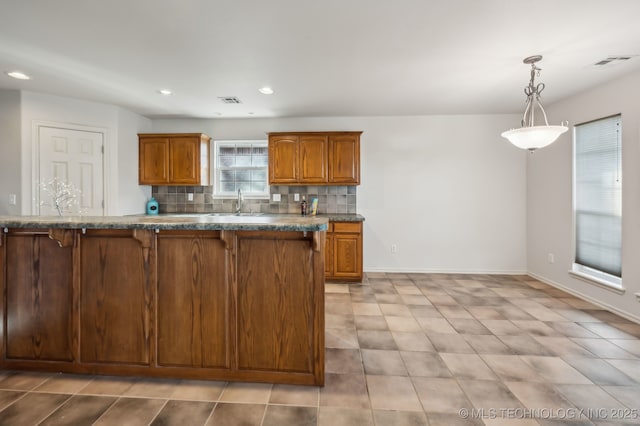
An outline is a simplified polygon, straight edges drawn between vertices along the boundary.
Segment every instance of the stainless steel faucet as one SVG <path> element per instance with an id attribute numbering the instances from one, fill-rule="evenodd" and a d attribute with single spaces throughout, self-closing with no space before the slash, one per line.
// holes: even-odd
<path id="1" fill-rule="evenodd" d="M 235 211 L 237 215 L 238 214 L 241 212 L 243 202 L 243 198 L 242 193 L 240 188 L 239 187 L 237 195 L 236 207 Z"/>

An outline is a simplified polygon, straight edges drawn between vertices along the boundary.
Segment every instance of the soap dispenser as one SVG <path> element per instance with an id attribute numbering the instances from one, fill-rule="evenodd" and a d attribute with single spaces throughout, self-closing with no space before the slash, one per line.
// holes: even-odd
<path id="1" fill-rule="evenodd" d="M 146 213 L 149 215 L 157 215 L 159 211 L 159 207 L 158 203 L 153 196 L 151 199 L 147 202 L 146 207 Z"/>

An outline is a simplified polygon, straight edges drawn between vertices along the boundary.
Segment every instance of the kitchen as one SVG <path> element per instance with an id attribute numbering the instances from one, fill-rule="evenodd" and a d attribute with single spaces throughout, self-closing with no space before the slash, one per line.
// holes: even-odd
<path id="1" fill-rule="evenodd" d="M 138 185 L 137 133 L 205 133 L 217 140 L 264 140 L 270 132 L 362 130 L 361 153 L 361 185 L 357 187 L 357 212 L 366 218 L 363 227 L 363 268 L 366 273 L 436 273 L 526 274 L 595 302 L 626 316 L 638 318 L 638 270 L 632 255 L 638 252 L 639 232 L 630 221 L 624 224 L 625 245 L 624 266 L 627 291 L 622 296 L 595 286 L 588 286 L 566 273 L 572 258 L 571 237 L 571 133 L 565 134 L 554 144 L 531 155 L 514 148 L 498 135 L 519 123 L 523 107 L 521 90 L 528 70 L 520 62 L 528 54 L 539 53 L 532 44 L 522 43 L 530 50 L 517 49 L 505 63 L 514 85 L 504 88 L 502 83 L 492 86 L 496 90 L 501 87 L 514 104 L 511 108 L 488 112 L 464 108 L 419 113 L 407 107 L 405 114 L 381 114 L 367 110 L 356 116 L 338 108 L 305 116 L 292 113 L 278 117 L 260 116 L 260 112 L 243 109 L 243 117 L 185 118 L 182 110 L 169 108 L 178 95 L 152 101 L 161 104 L 161 111 L 153 119 L 112 102 L 81 100 L 71 91 L 56 94 L 31 89 L 27 81 L 19 86 L 4 86 L 0 94 L 2 149 L 0 175 L 0 214 L 30 214 L 32 210 L 34 122 L 74 123 L 105 129 L 105 180 L 109 188 L 105 213 L 112 215 L 141 214 L 153 188 Z M 560 98 L 563 83 L 551 84 L 554 73 L 562 70 L 546 50 L 542 81 L 548 82 L 545 105 L 551 121 L 567 120 L 572 124 L 619 112 L 625 116 L 624 148 L 625 194 L 624 215 L 632 219 L 640 208 L 633 195 L 639 188 L 633 158 L 638 158 L 637 129 L 639 78 L 637 68 L 628 69 L 634 59 L 613 69 L 611 79 Z M 8 34 L 3 52 L 10 51 L 8 57 L 42 62 L 43 69 L 52 58 L 41 51 L 24 49 Z M 561 45 L 566 18 L 580 6 L 568 5 L 548 30 L 549 46 Z M 467 72 L 465 82 L 474 83 L 484 60 L 470 61 L 456 69 Z M 386 49 L 390 62 L 411 63 L 409 57 L 396 58 Z M 401 17 L 411 16 L 405 11 L 394 18 L 395 28 L 404 25 Z M 479 32 L 478 23 L 468 17 L 462 23 Z M 424 69 L 424 80 L 439 78 L 447 72 L 431 74 Z M 238 95 L 243 101 L 248 97 L 232 89 L 217 96 Z M 18 194 L 16 206 L 8 204 L 8 194 Z M 485 45 L 500 45 L 501 33 Z M 318 82 L 327 80 L 326 73 L 314 76 Z M 488 103 L 491 93 L 484 93 L 479 99 Z M 465 88 L 449 87 L 449 93 L 458 93 Z M 367 17 L 374 23 L 374 10 L 368 10 Z M 548 262 L 548 253 L 555 254 L 555 263 Z M 262 82 L 245 90 L 255 92 Z M 280 96 L 279 87 L 274 84 L 275 96 Z M 613 54 L 605 48 L 597 53 Z M 550 11 L 558 6 L 548 2 Z M 633 8 L 624 15 L 634 16 Z M 622 1 L 621 7 L 634 7 Z M 592 21 L 585 16 L 585 27 Z M 496 71 L 506 79 L 506 72 Z"/>

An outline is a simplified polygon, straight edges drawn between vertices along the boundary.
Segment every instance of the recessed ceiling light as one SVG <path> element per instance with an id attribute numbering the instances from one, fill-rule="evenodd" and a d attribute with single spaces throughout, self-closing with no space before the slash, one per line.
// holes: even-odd
<path id="1" fill-rule="evenodd" d="M 13 78 L 23 80 L 29 80 L 32 78 L 31 77 L 19 71 L 12 71 L 10 72 L 6 72 L 7 75 Z"/>
<path id="2" fill-rule="evenodd" d="M 274 93 L 273 89 L 269 87 L 263 87 L 259 89 L 258 89 L 260 93 L 267 95 L 270 95 Z"/>
<path id="3" fill-rule="evenodd" d="M 173 94 L 174 93 L 170 90 L 166 89 L 161 89 L 157 91 L 159 92 L 158 93 L 162 95 L 168 96 Z"/>

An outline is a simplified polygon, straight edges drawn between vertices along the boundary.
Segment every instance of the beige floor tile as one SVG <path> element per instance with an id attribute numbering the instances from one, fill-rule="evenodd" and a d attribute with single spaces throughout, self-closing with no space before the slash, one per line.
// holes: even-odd
<path id="1" fill-rule="evenodd" d="M 608 359 L 607 362 L 633 379 L 640 385 L 640 360 L 628 360 Z"/>
<path id="2" fill-rule="evenodd" d="M 353 313 L 356 315 L 360 315 L 377 316 L 382 315 L 382 311 L 377 303 L 352 303 Z"/>
<path id="3" fill-rule="evenodd" d="M 490 307 L 480 306 L 472 306 L 466 308 L 469 313 L 471 313 L 474 318 L 478 320 L 494 319 L 505 319 L 503 315 L 494 308 Z"/>
<path id="4" fill-rule="evenodd" d="M 339 284 L 325 283 L 325 293 L 349 293 L 349 285 L 343 284 Z"/>
<path id="5" fill-rule="evenodd" d="M 419 378 L 415 377 L 411 379 L 423 407 L 431 421 L 430 413 L 453 413 L 458 414 L 461 408 L 470 409 L 472 406 L 456 380 L 445 378 Z"/>
<path id="6" fill-rule="evenodd" d="M 228 426 L 232 425 L 255 426 L 260 426 L 266 409 L 266 405 L 258 404 L 245 404 L 223 403 L 218 403 L 215 407 L 207 423 L 207 426 Z"/>
<path id="7" fill-rule="evenodd" d="M 430 341 L 423 332 L 392 332 L 392 335 L 396 343 L 399 350 L 407 351 L 430 352 L 435 352 L 435 349 Z"/>
<path id="8" fill-rule="evenodd" d="M 364 375 L 358 374 L 331 374 L 329 373 L 325 375 L 325 386 L 320 389 L 320 405 L 325 406 L 359 408 L 370 409 L 370 407 Z"/>
<path id="9" fill-rule="evenodd" d="M 640 339 L 635 340 L 619 339 L 612 339 L 608 341 L 630 353 L 640 358 Z M 621 358 L 626 358 L 625 356 Z"/>
<path id="10" fill-rule="evenodd" d="M 352 315 L 325 314 L 325 329 L 354 329 L 355 325 L 354 316 Z"/>
<path id="11" fill-rule="evenodd" d="M 375 424 L 382 426 L 428 426 L 428 421 L 426 415 L 422 412 L 399 411 L 377 410 L 373 412 Z"/>
<path id="12" fill-rule="evenodd" d="M 386 304 L 380 303 L 380 308 L 383 314 L 386 315 L 406 317 L 412 317 L 412 313 L 406 305 L 402 304 Z"/>
<path id="13" fill-rule="evenodd" d="M 515 352 L 505 344 L 497 337 L 493 335 L 463 335 L 463 337 L 472 348 L 479 354 L 485 354 L 508 355 L 515 354 Z"/>
<path id="14" fill-rule="evenodd" d="M 397 350 L 397 345 L 390 331 L 368 330 L 357 330 L 359 346 L 363 349 L 376 349 Z"/>
<path id="15" fill-rule="evenodd" d="M 521 402 L 524 406 L 530 409 L 547 410 L 553 410 L 557 413 L 560 410 L 566 410 L 575 407 L 559 393 L 554 389 L 552 385 L 544 383 L 520 382 L 505 382 L 508 388 Z"/>
<path id="16" fill-rule="evenodd" d="M 451 373 L 441 358 L 437 353 L 413 352 L 408 352 L 402 351 L 400 353 L 408 373 L 411 377 L 451 377 Z"/>
<path id="17" fill-rule="evenodd" d="M 609 339 L 636 339 L 636 337 L 617 328 L 607 324 L 601 323 L 592 323 L 580 323 L 581 326 L 596 334 L 601 337 Z"/>
<path id="18" fill-rule="evenodd" d="M 174 387 L 180 380 L 141 378 L 133 382 L 133 383 L 123 394 L 123 396 L 131 396 L 151 398 L 169 398 L 174 391 Z"/>
<path id="19" fill-rule="evenodd" d="M 604 338 L 570 338 L 573 342 L 581 346 L 596 356 L 600 358 L 627 359 L 634 359 L 638 357 L 625 350 L 620 346 Z M 635 342 L 632 340 L 621 340 L 624 342 Z M 620 340 L 616 340 L 616 342 L 620 342 Z"/>
<path id="20" fill-rule="evenodd" d="M 530 356 L 521 356 L 522 360 L 536 371 L 545 382 L 557 384 L 593 384 L 590 380 L 568 364 L 565 361 L 558 357 Z"/>
<path id="21" fill-rule="evenodd" d="M 170 399 L 179 400 L 206 401 L 217 401 L 226 385 L 227 382 L 197 380 L 181 380 L 173 386 L 173 391 L 169 397 Z"/>
<path id="22" fill-rule="evenodd" d="M 458 306 L 444 305 L 440 305 L 434 304 L 435 306 L 446 319 L 473 319 L 473 317 L 464 307 Z"/>
<path id="23" fill-rule="evenodd" d="M 438 352 L 453 353 L 458 353 L 475 354 L 474 350 L 467 342 L 464 335 L 434 333 L 429 332 L 425 333 L 435 348 Z"/>
<path id="24" fill-rule="evenodd" d="M 482 408 L 486 409 L 495 408 L 504 409 L 519 408 L 523 407 L 520 401 L 514 396 L 506 385 L 499 381 L 483 380 L 459 380 L 459 385 L 476 408 Z M 505 417 L 509 414 L 503 412 L 499 412 L 499 417 Z"/>
<path id="25" fill-rule="evenodd" d="M 450 413 L 427 413 L 428 421 L 430 426 L 480 426 L 485 424 L 480 419 L 466 418 L 461 417 L 458 413 L 454 414 Z"/>
<path id="26" fill-rule="evenodd" d="M 356 409 L 332 407 L 319 407 L 318 426 L 373 426 L 374 424 L 371 409 Z"/>
<path id="27" fill-rule="evenodd" d="M 485 362 L 502 381 L 518 381 L 539 382 L 543 380 L 533 368 L 532 368 L 516 355 L 492 355 L 486 354 L 480 356 Z"/>
<path id="28" fill-rule="evenodd" d="M 367 316 L 355 315 L 354 319 L 357 330 L 388 330 L 388 325 L 384 317 L 385 316 Z"/>
<path id="29" fill-rule="evenodd" d="M 633 386 L 602 386 L 600 387 L 627 407 L 632 409 L 635 408 L 637 409 L 639 404 L 640 398 L 640 385 Z"/>
<path id="30" fill-rule="evenodd" d="M 318 407 L 293 406 L 269 405 L 266 410 L 265 416 L 261 426 L 282 426 L 286 425 L 305 426 L 316 426 L 318 421 Z"/>
<path id="31" fill-rule="evenodd" d="M 366 377 L 372 409 L 408 411 L 422 411 L 421 405 L 411 380 L 407 377 L 368 375 Z"/>
<path id="32" fill-rule="evenodd" d="M 47 417 L 40 425 L 91 425 L 118 399 L 115 397 L 97 396 L 87 395 L 76 395 L 69 399 L 59 408 Z"/>
<path id="33" fill-rule="evenodd" d="M 420 324 L 412 317 L 384 315 L 388 325 L 390 331 L 405 332 L 418 332 L 422 330 Z"/>
<path id="34" fill-rule="evenodd" d="M 480 322 L 495 335 L 500 336 L 518 335 L 522 335 L 522 330 L 518 328 L 515 324 L 508 320 L 494 320 L 491 319 L 487 320 L 481 320 Z"/>
<path id="35" fill-rule="evenodd" d="M 452 297 L 448 295 L 432 295 L 427 298 L 430 303 L 428 304 L 443 306 L 447 305 L 454 306 L 458 305 L 458 302 Z M 410 305 L 412 303 L 406 302 Z M 414 303 L 417 304 L 419 303 Z"/>
<path id="36" fill-rule="evenodd" d="M 204 425 L 209 418 L 215 406 L 215 402 L 197 401 L 183 401 L 169 400 L 155 418 L 151 424 L 153 426 L 176 425 Z"/>
<path id="37" fill-rule="evenodd" d="M 622 409 L 626 407 L 616 399 L 596 385 L 559 384 L 553 386 L 567 399 L 578 408 L 587 409 Z"/>
<path id="38" fill-rule="evenodd" d="M 499 379 L 492 371 L 484 362 L 480 356 L 473 354 L 464 354 L 440 353 L 441 357 L 449 369 L 456 378 L 461 379 L 494 380 Z"/>
<path id="39" fill-rule="evenodd" d="M 516 354 L 534 356 L 553 356 L 553 354 L 545 347 L 528 335 L 521 335 L 517 336 L 498 336 L 500 340 L 504 343 Z"/>
<path id="40" fill-rule="evenodd" d="M 325 314 L 344 315 L 353 315 L 354 313 L 351 302 L 333 303 L 329 302 L 325 304 Z"/>
<path id="41" fill-rule="evenodd" d="M 596 338 L 600 337 L 591 332 L 578 324 L 574 322 L 564 321 L 560 322 L 552 322 L 544 323 L 556 331 L 561 335 L 572 338 Z"/>
<path id="42" fill-rule="evenodd" d="M 317 407 L 319 404 L 319 387 L 315 386 L 300 386 L 294 385 L 274 384 L 271 393 L 269 404 L 280 404 L 304 406 L 312 406 Z"/>
<path id="43" fill-rule="evenodd" d="M 353 374 L 364 373 L 361 355 L 359 349 L 347 349 L 327 348 L 325 352 L 325 371 L 328 373 L 349 374 L 349 373 Z"/>
<path id="44" fill-rule="evenodd" d="M 266 403 L 269 401 L 271 390 L 273 385 L 264 383 L 246 383 L 232 382 L 227 385 L 223 391 L 219 399 L 222 402 L 238 402 L 260 404 Z"/>
<path id="45" fill-rule="evenodd" d="M 592 358 L 581 358 L 574 357 L 570 358 L 564 358 L 570 365 L 589 379 L 595 384 L 599 385 L 622 386 L 629 386 L 638 384 L 633 379 L 616 368 L 604 360 Z"/>
<path id="46" fill-rule="evenodd" d="M 594 357 L 595 355 L 570 339 L 565 337 L 557 337 L 533 336 L 533 338 L 555 355 L 562 357 Z"/>
<path id="47" fill-rule="evenodd" d="M 11 372 L 0 380 L 0 390 L 31 390 L 42 384 L 51 377 L 51 374 L 30 372 Z"/>
<path id="48" fill-rule="evenodd" d="M 137 381 L 137 378 L 113 376 L 96 376 L 83 388 L 78 393 L 82 394 L 105 395 L 121 396 Z"/>
<path id="49" fill-rule="evenodd" d="M 365 374 L 382 375 L 404 376 L 408 375 L 407 371 L 398 350 L 376 350 L 362 349 L 361 351 L 363 359 Z"/>
<path id="50" fill-rule="evenodd" d="M 92 376 L 88 375 L 57 374 L 56 374 L 51 376 L 50 378 L 33 390 L 40 392 L 63 393 L 72 394 L 76 393 L 88 385 L 88 383 L 92 380 Z"/>
<path id="51" fill-rule="evenodd" d="M 161 399 L 127 398 L 119 398 L 112 406 L 105 411 L 102 415 L 94 424 L 94 426 L 108 426 L 112 425 L 131 426 L 148 426 L 168 401 Z"/>
<path id="52" fill-rule="evenodd" d="M 448 318 L 449 322 L 459 334 L 480 335 L 490 335 L 492 334 L 482 323 L 475 319 L 459 318 Z"/>
<path id="53" fill-rule="evenodd" d="M 456 330 L 455 330 L 445 318 L 418 317 L 417 320 L 423 331 L 430 333 L 438 333 L 457 334 Z"/>
<path id="54" fill-rule="evenodd" d="M 26 394 L 25 392 L 15 391 L 6 391 L 0 390 L 0 411 L 17 400 L 22 397 Z"/>
<path id="55" fill-rule="evenodd" d="M 541 336 L 560 337 L 560 334 L 555 330 L 544 322 L 536 320 L 511 320 L 513 324 L 527 333 L 534 336 Z"/>
<path id="56" fill-rule="evenodd" d="M 352 329 L 325 329 L 325 347 L 328 348 L 359 349 L 356 330 Z"/>
<path id="57" fill-rule="evenodd" d="M 422 293 L 419 288 L 414 285 L 395 285 L 396 290 L 398 294 L 405 295 L 422 295 Z"/>
<path id="58" fill-rule="evenodd" d="M 61 394 L 37 393 L 29 393 L 24 396 L 0 412 L 0 425 L 14 425 L 18 426 L 27 425 L 36 425 L 47 417 L 71 397 L 71 395 Z"/>
<path id="59" fill-rule="evenodd" d="M 431 306 L 413 305 L 407 305 L 412 314 L 415 318 L 425 317 L 430 318 L 443 318 L 439 311 L 435 307 Z"/>
<path id="60" fill-rule="evenodd" d="M 378 304 L 398 304 L 404 306 L 404 302 L 401 296 L 397 294 L 375 294 L 374 296 Z"/>

